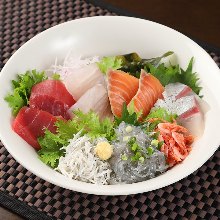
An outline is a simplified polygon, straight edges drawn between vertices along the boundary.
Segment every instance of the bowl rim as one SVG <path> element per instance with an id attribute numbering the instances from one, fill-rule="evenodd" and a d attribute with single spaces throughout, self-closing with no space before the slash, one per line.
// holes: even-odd
<path id="1" fill-rule="evenodd" d="M 155 178 L 141 182 L 131 184 L 115 185 L 97 185 L 74 180 L 72 186 L 71 186 L 64 181 L 61 183 L 56 182 L 52 177 L 44 175 L 40 172 L 38 172 L 30 167 L 23 161 L 21 161 L 13 151 L 9 148 L 7 148 L 7 141 L 0 131 L 0 138 L 5 147 L 9 152 L 21 165 L 34 174 L 39 177 L 49 182 L 61 187 L 79 192 L 100 195 L 125 195 L 141 193 L 150 191 L 165 187 L 178 181 L 186 177 L 191 174 L 199 168 L 214 154 L 218 147 L 220 143 L 216 140 L 212 151 L 208 151 L 205 155 L 204 160 L 194 164 L 191 168 L 183 173 L 179 173 L 171 179 L 156 183 L 151 180 L 155 179 Z M 15 58 L 20 51 L 21 51 L 31 43 L 39 38 L 45 34 L 49 31 L 59 28 L 67 24 L 73 24 L 80 22 L 86 22 L 89 20 L 93 20 L 94 22 L 97 20 L 116 20 L 120 19 L 131 20 L 139 22 L 151 23 L 149 24 L 160 26 L 174 33 L 179 36 L 188 41 L 199 50 L 199 52 L 209 60 L 210 64 L 215 65 L 216 71 L 220 71 L 216 64 L 203 48 L 202 48 L 195 42 L 183 34 L 171 28 L 161 24 L 151 21 L 139 18 L 124 16 L 95 16 L 91 17 L 81 18 L 69 21 L 59 24 L 47 29 L 30 39 L 17 50 L 9 59 L 2 69 L 0 75 L 0 81 L 2 76 L 10 62 L 9 61 Z M 149 183 L 147 188 L 145 185 L 147 181 Z M 163 174 L 159 176 L 163 177 Z"/>

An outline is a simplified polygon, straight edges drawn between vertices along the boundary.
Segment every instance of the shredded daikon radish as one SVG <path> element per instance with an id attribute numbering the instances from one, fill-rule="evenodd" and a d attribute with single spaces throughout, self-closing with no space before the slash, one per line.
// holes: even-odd
<path id="1" fill-rule="evenodd" d="M 65 156 L 64 156 L 59 159 L 59 163 L 57 169 L 59 171 L 64 175 L 70 178 L 77 180 L 96 184 L 105 185 L 109 184 L 110 176 L 112 171 L 108 162 L 103 161 L 96 157 L 94 151 L 94 146 L 91 140 L 88 136 L 84 135 L 85 136 L 80 137 L 80 133 L 77 133 L 74 137 L 70 142 L 68 146 L 64 148 L 66 152 Z"/>
<path id="2" fill-rule="evenodd" d="M 72 55 L 70 51 L 66 56 L 64 60 L 62 65 L 58 64 L 58 61 L 56 57 L 55 62 L 48 71 L 48 72 L 57 73 L 59 74 L 62 80 L 63 80 L 74 70 L 79 69 L 88 65 L 94 63 L 98 62 L 100 59 L 98 56 L 94 56 L 86 58 L 82 58 L 82 56 L 78 55 Z"/>

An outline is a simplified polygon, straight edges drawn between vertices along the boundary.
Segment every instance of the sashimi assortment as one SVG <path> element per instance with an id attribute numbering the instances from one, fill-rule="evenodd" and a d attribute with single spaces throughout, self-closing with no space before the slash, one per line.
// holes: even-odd
<path id="1" fill-rule="evenodd" d="M 32 87 L 31 94 L 29 102 L 30 107 L 46 111 L 50 113 L 55 116 L 61 116 L 65 118 L 66 119 L 70 119 L 69 112 L 68 114 L 68 110 L 74 103 L 75 105 L 75 101 L 72 96 L 67 90 L 65 86 L 61 81 L 57 80 L 46 80 L 42 82 L 37 84 Z"/>
<path id="2" fill-rule="evenodd" d="M 190 61 L 186 70 L 181 69 L 178 64 L 165 61 L 164 57 L 175 56 L 170 51 L 159 57 L 147 59 L 142 58 L 136 53 L 103 57 L 94 56 L 85 58 L 68 55 L 62 64 L 54 63 L 47 71 L 39 72 L 34 70 L 18 75 L 17 79 L 12 80 L 13 92 L 8 94 L 5 98 L 12 110 L 13 117 L 12 128 L 20 137 L 36 150 L 39 158 L 42 162 L 69 178 L 85 182 L 104 185 L 113 184 L 128 184 L 147 180 L 155 177 L 165 172 L 183 161 L 190 154 L 195 140 L 202 136 L 205 124 L 205 114 L 208 110 L 208 104 L 201 98 L 198 74 L 193 72 L 193 57 Z"/>
<path id="3" fill-rule="evenodd" d="M 147 73 L 143 70 L 141 70 L 141 73 L 139 83 L 139 87 L 137 92 L 133 98 L 132 99 L 133 103 L 134 102 L 135 111 L 138 112 L 142 112 L 142 117 L 146 117 L 149 113 L 151 109 L 154 105 L 158 98 L 162 97 L 162 93 L 164 89 L 162 85 L 158 79 L 152 75 L 151 75 Z"/>
<path id="4" fill-rule="evenodd" d="M 37 138 L 43 135 L 44 133 L 44 128 L 45 128 L 51 132 L 55 133 L 56 131 L 55 123 L 57 119 L 56 117 L 45 111 L 39 110 L 35 108 L 32 108 L 24 106 L 20 110 L 18 114 L 13 122 L 12 127 L 14 131 L 22 137 L 25 141 L 38 150 L 40 149 L 40 146 L 37 140 Z"/>
<path id="5" fill-rule="evenodd" d="M 130 102 L 137 92 L 139 83 L 138 79 L 124 72 L 116 70 L 110 70 L 108 74 L 108 94 L 112 112 L 115 116 L 120 117 L 121 117 L 122 113 L 122 108 L 123 104 L 129 105 Z"/>

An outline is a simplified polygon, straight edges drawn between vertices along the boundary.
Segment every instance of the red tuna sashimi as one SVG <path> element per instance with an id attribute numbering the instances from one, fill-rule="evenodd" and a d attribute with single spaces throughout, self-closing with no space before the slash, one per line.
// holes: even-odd
<path id="1" fill-rule="evenodd" d="M 139 82 L 139 87 L 137 93 L 133 98 L 133 99 L 130 101 L 134 103 L 135 111 L 138 112 L 142 112 L 142 117 L 144 117 L 149 113 L 151 109 L 154 105 L 157 100 L 162 96 L 162 92 L 164 91 L 164 87 L 162 85 L 159 80 L 150 74 L 147 73 L 143 70 L 141 70 L 141 74 Z"/>
<path id="2" fill-rule="evenodd" d="M 129 75 L 129 74 L 122 71 L 116 70 L 110 70 L 108 74 L 108 94 L 112 112 L 115 116 L 120 117 L 121 117 L 123 104 L 126 102 L 127 106 L 136 93 L 138 89 L 139 81 L 136 77 Z"/>
<path id="3" fill-rule="evenodd" d="M 67 90 L 65 86 L 61 81 L 57 80 L 46 80 L 34 86 L 32 89 L 29 103 L 32 108 L 35 108 L 46 111 L 50 113 L 55 116 L 61 116 L 66 119 L 70 118 L 68 111 L 69 108 L 74 104 L 75 104 L 75 101 L 72 96 Z"/>
<path id="4" fill-rule="evenodd" d="M 38 150 L 40 149 L 40 146 L 37 140 L 37 138 L 43 135 L 45 130 L 46 129 L 47 129 L 54 133 L 56 132 L 56 128 L 54 125 L 55 121 L 56 123 L 57 118 L 48 112 L 36 109 L 27 107 L 22 107 L 24 108 L 21 108 L 13 123 L 12 127 L 15 132 L 20 136 L 29 144 L 33 147 Z"/>

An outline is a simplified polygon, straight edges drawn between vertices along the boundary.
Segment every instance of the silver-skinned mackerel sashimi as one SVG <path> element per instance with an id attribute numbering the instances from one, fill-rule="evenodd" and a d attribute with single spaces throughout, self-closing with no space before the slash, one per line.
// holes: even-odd
<path id="1" fill-rule="evenodd" d="M 93 111 L 97 113 L 101 119 L 105 119 L 103 118 L 108 117 L 112 118 L 112 115 L 109 102 L 107 90 L 105 85 L 101 84 L 96 84 L 95 86 L 85 92 L 80 98 L 69 110 L 70 115 L 74 116 L 73 111 L 78 109 L 84 112 L 85 113 L 87 113 L 92 110 Z"/>
<path id="2" fill-rule="evenodd" d="M 177 121 L 183 126 L 189 130 L 189 132 L 198 137 L 202 136 L 202 135 L 204 131 L 204 115 L 206 111 L 208 111 L 209 108 L 206 102 L 203 100 L 196 94 L 191 90 L 191 88 L 186 85 L 179 83 L 171 83 L 165 87 L 165 91 L 163 93 L 163 99 L 159 99 L 156 103 L 155 106 L 156 108 L 161 107 L 167 109 L 169 113 L 177 114 L 178 116 Z"/>

